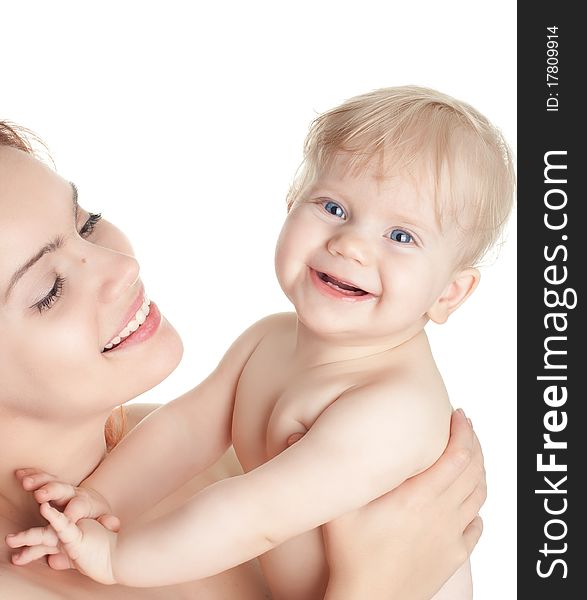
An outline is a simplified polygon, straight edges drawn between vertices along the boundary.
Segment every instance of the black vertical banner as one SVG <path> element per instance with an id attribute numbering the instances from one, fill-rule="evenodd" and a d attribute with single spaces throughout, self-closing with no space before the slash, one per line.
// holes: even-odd
<path id="1" fill-rule="evenodd" d="M 587 174 L 587 154 L 580 143 L 585 137 L 587 112 L 581 90 L 585 78 L 587 53 L 583 42 L 587 36 L 578 13 L 578 2 L 533 2 L 518 6 L 518 104 L 519 108 L 518 159 L 519 294 L 518 317 L 518 598 L 560 600 L 587 597 L 583 579 L 587 571 L 585 524 L 587 517 L 587 392 L 584 388 L 587 384 L 587 344 L 585 322 L 585 279 L 587 275 L 587 231 L 581 220 L 587 200 L 583 179 Z"/>

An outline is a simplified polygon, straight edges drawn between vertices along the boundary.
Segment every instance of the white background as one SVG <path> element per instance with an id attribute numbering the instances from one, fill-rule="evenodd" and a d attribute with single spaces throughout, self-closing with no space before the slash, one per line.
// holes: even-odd
<path id="1" fill-rule="evenodd" d="M 182 335 L 186 351 L 181 366 L 160 386 L 140 399 L 163 403 L 192 387 L 211 370 L 233 339 L 247 326 L 266 314 L 291 309 L 273 277 L 273 250 L 285 211 L 284 197 L 299 161 L 304 137 L 312 117 L 347 98 L 378 87 L 408 84 L 431 86 L 471 103 L 499 126 L 516 151 L 515 3 L 505 0 L 482 3 L 459 1 L 402 3 L 366 1 L 218 2 L 214 3 L 102 1 L 93 3 L 54 1 L 6 3 L 2 10 L 0 116 L 31 128 L 48 143 L 59 173 L 79 185 L 81 205 L 115 222 L 133 241 L 148 293 Z M 483 511 L 485 532 L 472 559 L 477 600 L 515 595 L 515 302 L 515 225 L 513 220 L 498 260 L 482 271 L 482 283 L 474 295 L 444 326 L 429 329 L 434 352 L 454 405 L 464 407 L 481 439 L 485 451 L 489 496 Z"/>

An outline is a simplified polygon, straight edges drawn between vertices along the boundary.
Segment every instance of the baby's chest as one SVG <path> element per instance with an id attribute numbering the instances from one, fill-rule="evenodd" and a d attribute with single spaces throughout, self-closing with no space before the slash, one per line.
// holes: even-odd
<path id="1" fill-rule="evenodd" d="M 307 432 L 320 415 L 345 390 L 345 382 L 331 376 L 321 369 L 295 370 L 276 361 L 260 361 L 252 358 L 241 376 L 236 395 L 232 426 L 233 444 L 238 458 L 244 470 L 248 471 L 269 460 L 284 450 Z"/>

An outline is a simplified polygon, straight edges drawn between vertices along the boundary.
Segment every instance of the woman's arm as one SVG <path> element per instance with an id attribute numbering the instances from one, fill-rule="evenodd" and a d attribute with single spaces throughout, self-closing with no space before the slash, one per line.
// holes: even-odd
<path id="1" fill-rule="evenodd" d="M 432 467 L 407 481 L 397 488 L 359 510 L 324 525 L 326 551 L 331 574 L 325 600 L 429 600 L 444 584 L 470 555 L 482 532 L 482 522 L 478 513 L 486 498 L 486 486 L 482 452 L 477 438 L 462 412 L 457 411 L 453 414 L 449 444 L 443 454 Z"/>

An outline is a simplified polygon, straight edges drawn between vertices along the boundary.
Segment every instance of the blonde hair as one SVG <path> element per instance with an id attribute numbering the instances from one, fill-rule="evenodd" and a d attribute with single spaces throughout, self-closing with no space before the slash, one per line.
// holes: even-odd
<path id="1" fill-rule="evenodd" d="M 513 206 L 515 183 L 512 153 L 498 129 L 484 116 L 468 104 L 432 89 L 413 85 L 379 89 L 350 99 L 317 117 L 312 123 L 304 144 L 303 160 L 287 195 L 288 210 L 307 193 L 318 177 L 340 153 L 348 153 L 350 174 L 359 174 L 377 157 L 389 176 L 392 170 L 408 175 L 425 172 L 432 178 L 437 217 L 441 225 L 447 215 L 455 220 L 463 230 L 462 246 L 459 250 L 459 264 L 475 265 L 499 238 Z"/>

